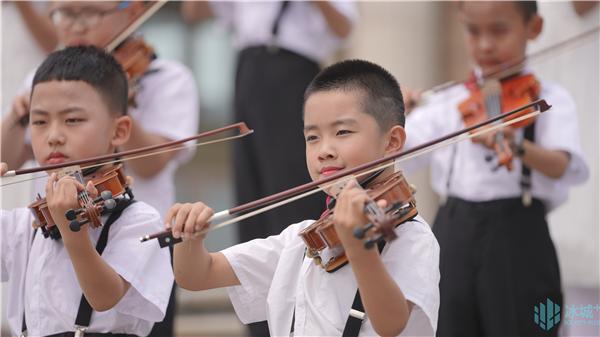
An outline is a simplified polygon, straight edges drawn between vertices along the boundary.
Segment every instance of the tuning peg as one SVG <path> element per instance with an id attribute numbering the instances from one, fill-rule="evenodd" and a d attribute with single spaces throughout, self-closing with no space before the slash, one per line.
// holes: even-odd
<path id="1" fill-rule="evenodd" d="M 375 226 L 371 223 L 368 224 L 362 227 L 358 226 L 353 230 L 353 234 L 355 238 L 359 239 L 363 239 L 368 231 Z"/>
<path id="2" fill-rule="evenodd" d="M 82 213 L 83 211 L 82 209 L 78 209 L 74 210 L 75 209 L 70 209 L 65 212 L 65 216 L 67 220 L 75 220 L 78 214 Z"/>
<path id="3" fill-rule="evenodd" d="M 384 239 L 384 236 L 381 234 L 373 238 L 366 241 L 365 240 L 364 246 L 366 249 L 370 249 L 374 247 L 378 242 Z"/>
<path id="4" fill-rule="evenodd" d="M 104 202 L 104 205 L 105 209 L 109 210 L 113 210 L 116 206 L 117 203 L 116 202 L 114 199 L 109 199 Z"/>
<path id="5" fill-rule="evenodd" d="M 80 231 L 81 227 L 89 222 L 89 220 L 81 221 L 83 222 L 79 222 L 76 220 L 74 220 L 69 223 L 69 229 L 70 227 L 71 231 L 76 232 Z"/>

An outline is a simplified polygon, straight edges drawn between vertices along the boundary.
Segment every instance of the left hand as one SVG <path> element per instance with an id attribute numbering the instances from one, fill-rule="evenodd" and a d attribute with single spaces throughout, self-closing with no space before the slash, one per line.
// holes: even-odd
<path id="1" fill-rule="evenodd" d="M 365 205 L 370 199 L 366 191 L 361 187 L 354 178 L 346 184 L 338 196 L 333 216 L 334 226 L 339 237 L 346 250 L 351 246 L 358 246 L 363 247 L 362 241 L 355 238 L 352 231 L 358 226 L 363 226 L 369 222 L 365 214 L 364 209 Z M 385 200 L 381 200 L 377 202 L 379 207 L 385 207 Z"/>
<path id="2" fill-rule="evenodd" d="M 65 216 L 66 211 L 70 209 L 77 209 L 81 207 L 78 201 L 78 192 L 86 190 L 90 196 L 90 200 L 96 198 L 98 194 L 97 190 L 94 186 L 91 181 L 85 186 L 79 182 L 72 176 L 65 176 L 59 179 L 56 173 L 52 173 L 46 185 L 46 199 L 52 218 L 55 222 L 63 236 L 66 232 L 71 232 L 68 226 L 69 222 Z"/>

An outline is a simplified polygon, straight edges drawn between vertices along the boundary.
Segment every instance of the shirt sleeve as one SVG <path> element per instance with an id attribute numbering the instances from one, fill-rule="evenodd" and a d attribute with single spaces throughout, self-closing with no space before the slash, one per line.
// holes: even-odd
<path id="1" fill-rule="evenodd" d="M 194 79 L 190 71 L 184 66 L 175 62 L 164 60 L 156 60 L 151 66 L 151 70 L 157 70 L 148 74 L 142 79 L 139 94 L 136 98 L 140 114 L 136 115 L 136 122 L 140 123 L 147 132 L 161 136 L 171 140 L 175 140 L 195 135 L 198 129 L 199 111 L 198 90 Z M 180 163 L 185 162 L 193 156 L 195 147 L 185 147 L 176 157 Z"/>
<path id="2" fill-rule="evenodd" d="M 19 263 L 15 258 L 15 254 L 26 254 L 30 249 L 33 237 L 31 222 L 33 219 L 28 209 L 24 208 L 19 208 L 11 210 L 0 210 L 0 258 L 1 282 L 8 282 L 11 276 L 10 272 L 12 264 Z"/>
<path id="3" fill-rule="evenodd" d="M 439 246 L 430 228 L 420 217 L 418 221 L 413 221 L 402 224 L 396 231 L 398 238 L 387 245 L 382 254 L 382 258 L 389 273 L 398 285 L 407 300 L 415 304 L 403 335 L 434 335 L 436 331 L 439 305 L 439 282 L 440 278 L 439 265 Z"/>
<path id="4" fill-rule="evenodd" d="M 240 285 L 226 288 L 238 318 L 245 324 L 267 320 L 267 298 L 282 252 L 286 247 L 286 243 L 293 241 L 295 233 L 291 225 L 280 234 L 263 239 L 257 239 L 244 243 L 236 245 L 221 251 L 227 259 L 240 282 Z"/>
<path id="5" fill-rule="evenodd" d="M 166 311 L 174 279 L 170 263 L 170 254 L 168 249 L 161 249 L 156 241 L 140 243 L 139 238 L 147 234 L 161 230 L 161 221 L 157 212 L 145 204 L 138 201 L 125 210 L 119 219 L 111 227 L 107 246 L 102 255 L 103 259 L 122 277 L 131 285 L 127 292 L 114 309 L 123 314 L 154 322 L 162 321 Z"/>
<path id="6" fill-rule="evenodd" d="M 570 160 L 567 168 L 562 177 L 556 182 L 567 186 L 582 183 L 587 180 L 589 173 L 589 169 L 582 152 L 580 141 L 580 137 L 576 107 L 574 102 L 568 92 L 563 88 L 555 84 L 549 83 L 544 83 L 546 90 L 542 91 L 542 96 L 547 89 L 548 95 L 548 104 L 552 105 L 552 108 L 540 115 L 536 123 L 536 142 L 544 148 L 551 150 L 558 150 L 567 152 L 570 156 Z"/>

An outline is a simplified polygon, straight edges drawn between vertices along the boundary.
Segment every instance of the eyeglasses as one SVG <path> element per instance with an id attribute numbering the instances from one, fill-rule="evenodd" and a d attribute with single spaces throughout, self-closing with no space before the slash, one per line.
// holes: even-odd
<path id="1" fill-rule="evenodd" d="M 103 10 L 92 7 L 84 7 L 76 11 L 70 8 L 60 7 L 55 9 L 50 12 L 50 17 L 53 23 L 56 27 L 69 28 L 77 21 L 89 28 L 93 28 L 97 26 L 105 16 L 122 10 L 128 7 L 130 1 L 121 1 L 115 9 Z"/>

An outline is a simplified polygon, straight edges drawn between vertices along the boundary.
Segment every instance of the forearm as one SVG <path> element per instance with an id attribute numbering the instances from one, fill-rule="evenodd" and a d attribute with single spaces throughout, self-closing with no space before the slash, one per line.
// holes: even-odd
<path id="1" fill-rule="evenodd" d="M 32 157 L 31 153 L 30 146 L 25 143 L 25 135 L 26 129 L 18 125 L 18 121 L 14 120 L 10 114 L 1 122 L 1 144 L 0 149 L 1 157 L 1 161 L 7 163 L 9 168 L 13 169 L 21 167 L 28 159 Z"/>
<path id="2" fill-rule="evenodd" d="M 561 151 L 545 149 L 538 145 L 527 140 L 523 140 L 523 145 L 524 155 L 521 157 L 523 164 L 534 170 L 536 170 L 549 177 L 554 179 L 558 179 L 562 177 L 566 171 L 570 160 L 568 153 Z"/>
<path id="3" fill-rule="evenodd" d="M 174 274 L 177 284 L 183 288 L 190 290 L 202 290 L 207 289 L 204 284 L 209 271 L 212 258 L 201 240 L 187 240 L 174 246 L 174 255 L 173 262 Z"/>
<path id="4" fill-rule="evenodd" d="M 128 290 L 130 285 L 113 269 L 107 264 L 97 252 L 90 241 L 86 230 L 82 230 L 76 233 L 72 232 L 61 234 L 77 276 L 78 281 L 87 300 L 95 311 L 105 311 L 110 309 L 116 305 Z"/>
<path id="5" fill-rule="evenodd" d="M 31 32 L 39 45 L 47 52 L 51 52 L 55 49 L 58 42 L 54 26 L 50 20 L 46 15 L 40 15 L 34 7 L 32 7 L 31 3 L 26 1 L 17 1 L 15 3 L 21 14 L 28 28 Z"/>
<path id="6" fill-rule="evenodd" d="M 171 151 L 128 161 L 128 167 L 133 170 L 136 174 L 143 178 L 151 178 L 163 170 L 170 160 L 173 159 L 178 151 Z M 136 149 L 144 147 L 162 144 L 171 140 L 161 136 L 147 132 L 139 124 L 134 121 L 132 128 L 130 137 L 127 143 L 123 146 L 123 150 L 127 150 Z"/>
<path id="7" fill-rule="evenodd" d="M 330 2 L 326 1 L 316 1 L 315 4 L 319 8 L 325 19 L 329 27 L 338 37 L 343 38 L 347 37 L 351 30 L 351 24 L 349 19 L 332 6 Z"/>
<path id="8" fill-rule="evenodd" d="M 209 253 L 204 246 L 203 242 L 198 239 L 194 240 L 187 240 L 182 243 L 175 246 L 174 253 L 174 273 L 177 283 L 182 287 L 189 290 L 203 290 L 230 286 L 239 285 L 240 283 L 231 266 L 223 254 L 219 252 L 215 253 Z"/>
<path id="9" fill-rule="evenodd" d="M 347 250 L 348 257 L 357 281 L 363 304 L 366 312 L 377 334 L 383 336 L 395 336 L 400 334 L 404 330 L 410 314 L 410 308 L 409 304 L 401 290 L 388 273 L 376 249 L 367 250 L 361 247 L 356 247 L 363 250 Z"/>

